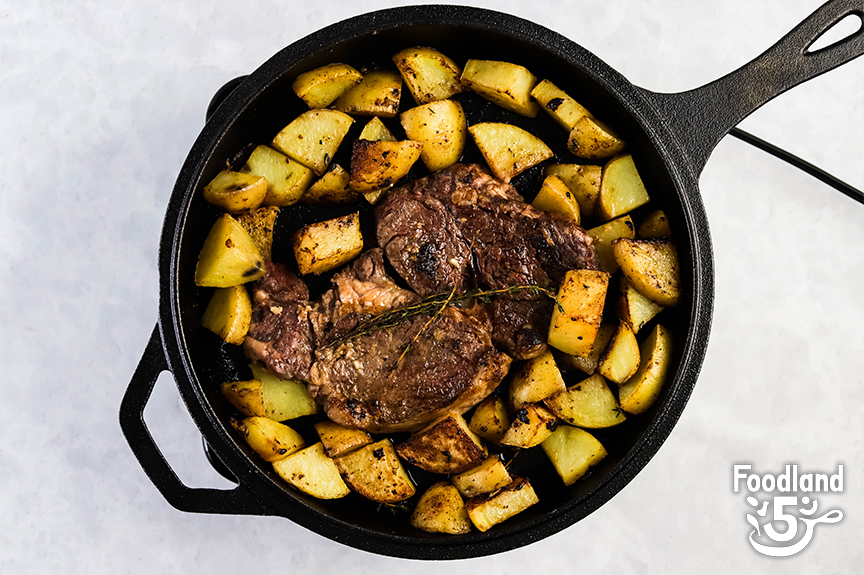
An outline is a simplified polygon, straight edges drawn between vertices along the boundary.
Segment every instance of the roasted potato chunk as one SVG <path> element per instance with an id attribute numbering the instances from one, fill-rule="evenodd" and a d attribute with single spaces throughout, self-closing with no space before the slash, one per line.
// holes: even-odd
<path id="1" fill-rule="evenodd" d="M 325 420 L 315 424 L 314 427 L 320 438 L 324 446 L 325 453 L 332 458 L 338 457 L 359 448 L 372 443 L 372 439 L 370 435 L 364 431 L 345 427 L 329 420 Z"/>
<path id="2" fill-rule="evenodd" d="M 397 140 L 379 117 L 375 116 L 366 124 L 360 134 L 359 139 L 363 140 L 378 141 L 397 141 Z"/>
<path id="3" fill-rule="evenodd" d="M 320 177 L 326 170 L 354 120 L 344 112 L 328 109 L 308 110 L 296 118 L 276 135 L 272 143 L 274 148 L 314 171 Z"/>
<path id="4" fill-rule="evenodd" d="M 359 225 L 359 212 L 355 212 L 346 216 L 325 221 L 306 225 L 295 233 L 293 240 L 293 249 L 301 274 L 320 274 L 340 266 L 351 260 L 361 252 L 363 247 L 363 240 Z"/>
<path id="5" fill-rule="evenodd" d="M 246 230 L 265 261 L 272 259 L 272 252 L 273 234 L 276 220 L 279 210 L 278 206 L 265 206 L 240 215 L 236 218 L 239 224 Z"/>
<path id="6" fill-rule="evenodd" d="M 602 270 L 611 274 L 615 272 L 619 267 L 613 253 L 612 242 L 616 239 L 623 237 L 631 239 L 635 237 L 634 225 L 629 215 L 616 219 L 586 231 L 594 240 L 594 246 L 600 261 L 600 266 Z"/>
<path id="7" fill-rule="evenodd" d="M 257 146 L 241 169 L 241 172 L 264 177 L 266 181 L 266 195 L 263 201 L 264 205 L 279 206 L 287 206 L 297 202 L 311 184 L 314 177 L 312 170 L 281 153 L 266 146 Z"/>
<path id="8" fill-rule="evenodd" d="M 298 489 L 320 499 L 336 499 L 346 496 L 350 491 L 341 476 L 333 460 L 325 455 L 322 444 L 320 442 L 294 453 L 283 459 L 273 462 L 273 467 L 279 476 Z"/>
<path id="9" fill-rule="evenodd" d="M 603 122 L 595 118 L 583 116 L 575 123 L 570 132 L 567 145 L 570 152 L 579 157 L 591 160 L 609 158 L 621 153 L 626 147 L 626 142 L 622 140 L 618 134 Z"/>
<path id="10" fill-rule="evenodd" d="M 267 191 L 267 181 L 259 175 L 253 175 L 227 170 L 223 170 L 203 189 L 203 197 L 209 203 L 215 205 L 232 214 L 238 214 L 258 207 L 264 199 Z"/>
<path id="11" fill-rule="evenodd" d="M 505 466 L 496 454 L 485 459 L 481 464 L 462 473 L 452 476 L 451 480 L 463 497 L 472 497 L 491 492 L 510 484 L 512 480 Z"/>
<path id="12" fill-rule="evenodd" d="M 312 397 L 304 383 L 298 380 L 283 379 L 264 368 L 262 364 L 254 362 L 249 365 L 254 378 L 261 381 L 265 412 L 261 415 L 277 421 L 283 421 L 317 413 L 321 409 Z"/>
<path id="13" fill-rule="evenodd" d="M 225 288 L 217 288 L 210 300 L 201 321 L 202 326 L 215 333 L 227 343 L 237 345 L 242 344 L 248 331 L 251 320 L 251 301 L 244 285 Z"/>
<path id="14" fill-rule="evenodd" d="M 469 499 L 466 503 L 467 512 L 471 521 L 477 529 L 484 532 L 499 523 L 523 511 L 539 501 L 537 495 L 527 479 L 518 477 L 507 486 L 494 493 Z"/>
<path id="15" fill-rule="evenodd" d="M 376 70 L 366 74 L 361 82 L 348 90 L 339 97 L 334 104 L 335 109 L 349 114 L 386 117 L 394 117 L 398 112 L 401 94 L 402 77 L 399 73 L 385 70 Z"/>
<path id="16" fill-rule="evenodd" d="M 530 94 L 557 123 L 570 132 L 581 117 L 592 117 L 590 112 L 550 81 L 544 79 L 533 88 Z"/>
<path id="17" fill-rule="evenodd" d="M 580 212 L 580 208 L 575 196 L 570 190 L 568 186 L 558 176 L 552 175 L 547 175 L 537 195 L 533 201 L 532 206 L 540 210 L 549 212 L 558 213 L 572 220 L 578 225 L 581 221 Z"/>
<path id="18" fill-rule="evenodd" d="M 616 304 L 616 310 L 620 319 L 628 323 L 631 327 L 634 333 L 638 333 L 644 325 L 656 316 L 664 308 L 636 290 L 623 274 L 620 279 L 620 286 L 621 292 Z"/>
<path id="19" fill-rule="evenodd" d="M 553 153 L 549 147 L 537 137 L 516 126 L 502 123 L 485 122 L 469 126 L 468 130 L 490 168 L 496 177 L 506 183 L 519 174 L 531 167 L 551 157 Z"/>
<path id="20" fill-rule="evenodd" d="M 433 473 L 451 474 L 460 473 L 477 465 L 486 457 L 487 451 L 481 440 L 468 427 L 461 415 L 451 414 L 413 435 L 398 445 L 396 450 L 400 457 L 416 466 Z"/>
<path id="21" fill-rule="evenodd" d="M 623 273 L 635 289 L 656 303 L 666 307 L 676 306 L 681 295 L 681 282 L 676 245 L 669 240 L 631 240 L 624 237 L 613 241 L 613 254 Z"/>
<path id="22" fill-rule="evenodd" d="M 410 140 L 393 142 L 382 141 L 356 140 L 353 145 L 351 164 L 351 174 L 349 184 L 352 190 L 360 192 L 371 192 L 388 187 L 396 182 L 406 175 L 420 156 L 423 147 L 423 143 Z"/>
<path id="23" fill-rule="evenodd" d="M 617 425 L 626 420 L 626 416 L 619 407 L 618 402 L 601 375 L 596 374 L 545 400 L 546 406 L 559 418 L 573 425 L 586 428 L 605 428 Z"/>
<path id="24" fill-rule="evenodd" d="M 433 101 L 444 100 L 469 88 L 459 81 L 462 71 L 451 59 L 434 49 L 422 47 L 415 47 L 402 50 L 393 56 L 393 61 L 400 72 L 413 98 L 418 105 L 426 104 Z"/>
<path id="25" fill-rule="evenodd" d="M 509 428 L 511 424 L 511 420 L 508 413 L 504 399 L 496 392 L 489 396 L 480 403 L 475 410 L 471 418 L 469 425 L 469 429 L 474 433 L 484 439 L 498 443 Z"/>
<path id="26" fill-rule="evenodd" d="M 636 374 L 619 387 L 619 395 L 621 409 L 633 414 L 641 414 L 650 408 L 656 400 L 664 384 L 671 360 L 672 348 L 672 340 L 670 332 L 661 325 L 657 325 L 640 347 L 642 361 Z"/>
<path id="27" fill-rule="evenodd" d="M 454 534 L 462 534 L 470 532 L 471 525 L 463 499 L 455 487 L 446 482 L 438 482 L 429 487 L 427 491 L 422 494 L 410 518 L 410 524 L 414 527 L 427 532 Z"/>
<path id="28" fill-rule="evenodd" d="M 279 461 L 306 446 L 305 442 L 299 434 L 288 426 L 264 417 L 248 417 L 240 421 L 232 420 L 232 426 L 237 430 L 252 449 L 267 462 Z"/>
<path id="29" fill-rule="evenodd" d="M 594 344 L 590 353 L 586 356 L 576 356 L 560 352 L 555 354 L 558 363 L 567 369 L 577 369 L 589 375 L 593 375 L 597 370 L 600 356 L 605 349 L 615 330 L 616 326 L 612 324 L 600 324 Z"/>
<path id="30" fill-rule="evenodd" d="M 589 471 L 590 467 L 600 462 L 607 455 L 606 448 L 589 433 L 576 427 L 564 425 L 558 428 L 541 446 L 565 484 L 569 486 L 582 477 Z"/>
<path id="31" fill-rule="evenodd" d="M 467 122 L 461 104 L 450 100 L 439 100 L 409 109 L 401 114 L 400 120 L 407 137 L 411 140 L 421 142 L 422 146 L 420 157 L 430 171 L 437 171 L 450 166 L 458 161 L 465 148 L 467 136 Z"/>
<path id="32" fill-rule="evenodd" d="M 467 62 L 461 76 L 461 82 L 476 93 L 498 105 L 504 108 L 525 116 L 536 117 L 540 107 L 531 97 L 531 92 L 537 81 L 535 76 L 528 70 L 522 66 L 507 62 L 471 59 Z"/>
<path id="33" fill-rule="evenodd" d="M 638 232 L 639 237 L 648 239 L 657 238 L 670 238 L 672 234 L 670 224 L 668 218 L 663 210 L 656 210 L 647 216 L 639 227 Z"/>
<path id="34" fill-rule="evenodd" d="M 371 500 L 384 503 L 394 503 L 405 500 L 414 495 L 415 486 L 405 471 L 389 439 L 384 439 L 334 459 L 334 460 L 344 480 L 357 493 Z"/>
<path id="35" fill-rule="evenodd" d="M 330 165 L 328 171 L 306 191 L 301 199 L 303 203 L 318 204 L 330 204 L 349 203 L 358 201 L 362 195 L 350 188 L 350 174 L 336 163 Z"/>
<path id="36" fill-rule="evenodd" d="M 252 380 L 229 382 L 223 382 L 221 386 L 221 392 L 224 398 L 238 411 L 244 415 L 252 417 L 266 417 L 267 411 L 264 404 L 264 397 L 262 384 L 260 380 L 254 379 Z"/>
<path id="37" fill-rule="evenodd" d="M 510 384 L 509 389 L 510 405 L 517 410 L 527 403 L 537 403 L 554 394 L 564 390 L 565 386 L 564 382 L 551 351 L 547 348 L 542 354 L 525 362 Z"/>
<path id="38" fill-rule="evenodd" d="M 625 154 L 611 159 L 603 168 L 598 205 L 599 216 L 606 221 L 627 213 L 647 203 L 650 198 L 640 177 L 630 154 Z"/>
<path id="39" fill-rule="evenodd" d="M 550 345 L 570 355 L 587 356 L 592 350 L 601 321 L 610 274 L 602 271 L 586 270 L 571 270 L 566 273 L 556 299 L 556 305 L 553 309 L 548 341 Z"/>
<path id="40" fill-rule="evenodd" d="M 632 376 L 638 369 L 640 362 L 640 356 L 638 344 L 634 333 L 627 322 L 622 321 L 618 326 L 607 348 L 599 360 L 598 372 L 607 379 L 616 383 L 621 384 Z"/>
<path id="41" fill-rule="evenodd" d="M 545 167 L 545 174 L 558 176 L 569 188 L 579 205 L 581 218 L 591 218 L 594 214 L 600 191 L 602 172 L 602 166 L 575 164 L 556 164 Z"/>
<path id="42" fill-rule="evenodd" d="M 309 71 L 299 75 L 295 80 L 292 86 L 295 93 L 311 108 L 326 108 L 345 92 L 363 80 L 363 75 L 352 67 L 342 63 L 333 63 Z"/>
<path id="43" fill-rule="evenodd" d="M 264 275 L 265 271 L 264 261 L 259 250 L 245 229 L 230 214 L 223 214 L 216 221 L 210 231 L 199 254 L 195 275 L 195 284 L 204 287 L 229 287 L 255 280 Z"/>
<path id="44" fill-rule="evenodd" d="M 543 442 L 552 432 L 556 425 L 556 417 L 544 407 L 538 404 L 528 403 L 515 412 L 511 426 L 500 440 L 502 444 L 525 449 L 535 446 Z"/>

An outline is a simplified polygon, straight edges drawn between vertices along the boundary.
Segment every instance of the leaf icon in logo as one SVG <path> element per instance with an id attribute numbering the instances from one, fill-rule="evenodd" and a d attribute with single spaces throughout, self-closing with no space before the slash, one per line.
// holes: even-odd
<path id="1" fill-rule="evenodd" d="M 746 516 L 747 520 L 754 528 L 757 532 L 760 537 L 762 536 L 758 521 L 750 514 L 748 513 Z"/>

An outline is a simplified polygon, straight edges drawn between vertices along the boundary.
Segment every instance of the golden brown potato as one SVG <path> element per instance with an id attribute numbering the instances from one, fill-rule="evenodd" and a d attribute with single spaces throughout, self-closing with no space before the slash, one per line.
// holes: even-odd
<path id="1" fill-rule="evenodd" d="M 342 112 L 358 115 L 389 117 L 394 117 L 398 112 L 401 94 L 402 76 L 397 72 L 382 70 L 376 70 L 366 74 L 361 82 L 344 93 L 335 101 L 334 108 Z"/>
<path id="2" fill-rule="evenodd" d="M 314 427 L 320 438 L 324 446 L 325 453 L 332 458 L 338 457 L 359 448 L 369 444 L 373 441 L 370 435 L 364 431 L 345 427 L 329 420 L 325 420 L 315 424 Z"/>
<path id="3" fill-rule="evenodd" d="M 305 203 L 318 204 L 330 204 L 349 203 L 358 201 L 362 195 L 349 188 L 350 174 L 337 164 L 333 163 L 319 180 L 314 183 L 304 194 L 300 201 Z"/>
<path id="4" fill-rule="evenodd" d="M 414 527 L 427 532 L 454 534 L 462 534 L 470 532 L 471 525 L 464 502 L 456 488 L 446 482 L 439 482 L 432 485 L 420 498 L 410 518 L 410 524 Z"/>
<path id="5" fill-rule="evenodd" d="M 334 459 L 334 460 L 344 480 L 354 491 L 371 500 L 384 503 L 396 503 L 415 495 L 415 486 L 405 471 L 389 439 L 384 439 Z"/>
<path id="6" fill-rule="evenodd" d="M 601 322 L 609 278 L 609 274 L 603 271 L 585 270 L 571 270 L 566 273 L 556 299 L 556 305 L 553 309 L 548 344 L 570 355 L 586 356 L 591 352 Z"/>
<path id="7" fill-rule="evenodd" d="M 676 245 L 669 240 L 631 240 L 624 237 L 613 241 L 613 254 L 623 273 L 636 290 L 658 304 L 668 307 L 677 305 L 681 295 L 681 282 Z"/>
<path id="8" fill-rule="evenodd" d="M 264 417 L 248 417 L 242 420 L 232 420 L 232 426 L 237 430 L 252 449 L 267 462 L 272 462 L 280 460 L 305 447 L 305 442 L 299 434 L 288 426 Z"/>
<path id="9" fill-rule="evenodd" d="M 308 224 L 296 232 L 292 240 L 294 252 L 301 274 L 320 274 L 340 266 L 351 260 L 361 252 L 363 247 L 363 240 L 359 225 L 359 212 L 355 212 L 349 215 L 322 222 Z"/>
<path id="10" fill-rule="evenodd" d="M 221 383 L 221 392 L 224 398 L 238 411 L 244 415 L 252 417 L 266 417 L 267 410 L 265 410 L 263 389 L 261 381 L 256 379 L 244 381 L 226 382 Z"/>
<path id="11" fill-rule="evenodd" d="M 500 440 L 502 444 L 525 449 L 535 446 L 543 442 L 553 431 L 557 421 L 554 415 L 544 407 L 538 404 L 528 403 L 515 412 L 511 426 Z"/>
<path id="12" fill-rule="evenodd" d="M 469 517 L 476 528 L 483 533 L 495 525 L 525 510 L 539 501 L 537 495 L 527 479 L 516 477 L 511 484 L 491 494 L 484 495 L 469 499 L 466 504 Z"/>
<path id="13" fill-rule="evenodd" d="M 252 415 L 261 415 L 277 421 L 282 421 L 319 413 L 320 407 L 312 397 L 304 383 L 298 380 L 284 379 L 269 371 L 260 363 L 254 362 L 249 365 L 254 378 L 260 381 L 262 386 L 264 413 Z"/>
<path id="14" fill-rule="evenodd" d="M 597 208 L 599 216 L 605 221 L 611 220 L 647 203 L 650 198 L 640 177 L 630 154 L 626 154 L 612 158 L 605 166 L 604 165 Z"/>
<path id="15" fill-rule="evenodd" d="M 592 466 L 600 462 L 607 454 L 604 446 L 589 433 L 579 428 L 563 425 L 558 428 L 541 446 L 566 485 L 571 485 L 586 474 Z"/>
<path id="16" fill-rule="evenodd" d="M 593 347 L 587 356 L 576 356 L 564 353 L 563 352 L 556 354 L 559 364 L 570 369 L 577 369 L 589 375 L 596 373 L 599 363 L 599 359 L 611 338 L 616 328 L 613 324 L 600 324 Z"/>
<path id="17" fill-rule="evenodd" d="M 346 496 L 350 491 L 341 476 L 333 460 L 325 455 L 322 444 L 320 442 L 294 453 L 286 458 L 273 462 L 273 467 L 279 476 L 298 489 L 320 499 L 336 499 Z"/>
<path id="18" fill-rule="evenodd" d="M 663 210 L 656 210 L 648 215 L 639 227 L 638 234 L 641 238 L 670 238 L 672 234 L 668 218 Z"/>
<path id="19" fill-rule="evenodd" d="M 570 387 L 565 391 L 546 399 L 544 403 L 557 417 L 573 425 L 586 428 L 605 428 L 617 425 L 626 420 L 626 416 L 619 407 L 617 400 L 602 376 L 596 374 Z"/>
<path id="20" fill-rule="evenodd" d="M 229 287 L 255 280 L 264 275 L 265 271 L 264 261 L 259 250 L 245 229 L 230 214 L 223 214 L 216 221 L 210 231 L 199 254 L 195 275 L 195 284 L 204 287 Z"/>
<path id="21" fill-rule="evenodd" d="M 415 47 L 402 50 L 393 56 L 393 61 L 400 72 L 415 102 L 420 105 L 439 100 L 445 100 L 456 94 L 469 89 L 459 81 L 462 71 L 451 59 L 434 49 L 422 47 Z"/>
<path id="22" fill-rule="evenodd" d="M 393 142 L 382 141 L 356 140 L 353 144 L 351 163 L 351 174 L 349 184 L 352 190 L 360 192 L 371 192 L 388 187 L 396 182 L 406 175 L 420 156 L 423 147 L 423 143 L 410 140 Z"/>
<path id="23" fill-rule="evenodd" d="M 508 62 L 472 59 L 467 61 L 461 76 L 461 82 L 475 92 L 483 97 L 504 108 L 528 117 L 536 117 L 540 107 L 531 97 L 531 92 L 537 81 L 535 76 L 524 67 Z"/>
<path id="24" fill-rule="evenodd" d="M 311 184 L 314 177 L 313 171 L 300 163 L 275 150 L 266 146 L 257 146 L 241 169 L 241 172 L 265 177 L 267 191 L 263 201 L 264 205 L 279 206 L 287 206 L 297 202 Z"/>
<path id="25" fill-rule="evenodd" d="M 304 112 L 279 132 L 272 142 L 274 148 L 314 171 L 320 177 L 326 170 L 354 120 L 345 113 L 330 109 L 317 109 Z"/>
<path id="26" fill-rule="evenodd" d="M 550 81 L 545 79 L 532 88 L 531 95 L 556 122 L 569 131 L 571 131 L 579 119 L 586 116 L 592 118 L 590 112 Z"/>
<path id="27" fill-rule="evenodd" d="M 634 225 L 629 215 L 626 215 L 586 231 L 594 240 L 594 246 L 601 263 L 600 268 L 605 271 L 611 274 L 615 272 L 619 267 L 614 257 L 612 246 L 612 242 L 616 239 L 623 237 L 631 239 L 635 237 Z"/>
<path id="28" fill-rule="evenodd" d="M 570 190 L 568 186 L 558 176 L 552 175 L 547 175 L 537 195 L 533 201 L 532 206 L 540 210 L 549 212 L 558 213 L 574 221 L 577 225 L 580 224 L 580 208 L 575 196 Z"/>
<path id="29" fill-rule="evenodd" d="M 345 92 L 362 81 L 364 77 L 359 72 L 349 65 L 341 63 L 332 63 L 298 75 L 292 86 L 295 93 L 311 108 L 326 108 Z"/>
<path id="30" fill-rule="evenodd" d="M 620 319 L 628 323 L 631 327 L 634 333 L 638 333 L 646 323 L 655 317 L 664 308 L 642 294 L 632 286 L 632 285 L 623 274 L 620 279 L 620 295 L 616 305 L 616 310 Z"/>
<path id="31" fill-rule="evenodd" d="M 515 176 L 549 158 L 553 155 L 551 149 L 537 137 L 517 126 L 501 123 L 486 122 L 469 126 L 468 130 L 496 178 L 508 183 Z"/>
<path id="32" fill-rule="evenodd" d="M 672 340 L 670 332 L 661 325 L 657 325 L 640 347 L 640 352 L 643 359 L 639 369 L 634 376 L 619 387 L 619 395 L 621 408 L 629 413 L 636 414 L 644 413 L 656 400 L 664 384 L 671 360 L 672 348 Z"/>
<path id="33" fill-rule="evenodd" d="M 493 455 L 484 460 L 481 464 L 462 473 L 452 476 L 451 480 L 462 496 L 471 497 L 491 492 L 510 484 L 512 480 L 505 466 L 497 455 Z"/>
<path id="34" fill-rule="evenodd" d="M 259 175 L 254 175 L 226 170 L 222 170 L 204 189 L 203 196 L 208 203 L 215 205 L 232 214 L 238 214 L 258 207 L 264 199 L 267 191 L 267 181 Z"/>
<path id="35" fill-rule="evenodd" d="M 594 214 L 600 191 L 602 172 L 602 166 L 575 164 L 556 164 L 545 167 L 545 174 L 558 176 L 569 188 L 579 205 L 581 218 L 591 218 Z"/>
<path id="36" fill-rule="evenodd" d="M 600 359 L 598 367 L 598 372 L 607 379 L 616 383 L 621 384 L 632 376 L 638 369 L 640 361 L 639 347 L 635 335 L 627 322 L 622 321 L 617 328 L 609 344 Z"/>
<path id="37" fill-rule="evenodd" d="M 467 138 L 467 121 L 460 103 L 449 100 L 439 100 L 409 109 L 401 114 L 400 121 L 409 140 L 422 142 L 421 159 L 431 172 L 446 168 L 457 162 L 463 153 Z"/>
<path id="38" fill-rule="evenodd" d="M 511 424 L 511 420 L 507 411 L 505 400 L 496 392 L 489 396 L 480 403 L 475 410 L 471 418 L 469 425 L 469 429 L 474 433 L 484 439 L 498 443 L 509 428 Z"/>
<path id="39" fill-rule="evenodd" d="M 609 158 L 621 153 L 626 147 L 626 142 L 622 140 L 619 135 L 603 122 L 595 118 L 582 116 L 574 125 L 569 135 L 568 144 L 569 151 L 578 157 L 593 160 Z"/>
<path id="40" fill-rule="evenodd" d="M 225 288 L 216 288 L 201 320 L 201 325 L 207 329 L 215 333 L 227 343 L 237 345 L 242 344 L 248 331 L 251 320 L 251 301 L 244 285 Z"/>
<path id="41" fill-rule="evenodd" d="M 477 465 L 486 457 L 487 451 L 481 440 L 468 427 L 460 414 L 450 414 L 411 436 L 396 447 L 398 455 L 410 463 L 430 472 L 447 474 L 460 473 Z"/>
<path id="42" fill-rule="evenodd" d="M 363 140 L 378 141 L 398 141 L 395 137 L 380 119 L 379 117 L 375 116 L 366 124 L 360 134 L 359 139 Z"/>
<path id="43" fill-rule="evenodd" d="M 280 209 L 276 206 L 263 206 L 244 214 L 240 215 L 236 218 L 238 222 L 248 233 L 261 254 L 262 258 L 268 261 L 272 259 L 272 247 L 275 222 Z"/>
<path id="44" fill-rule="evenodd" d="M 554 394 L 564 390 L 565 386 L 564 382 L 551 351 L 547 348 L 542 354 L 525 362 L 510 384 L 509 389 L 509 395 L 510 405 L 518 411 L 525 403 L 537 403 Z"/>

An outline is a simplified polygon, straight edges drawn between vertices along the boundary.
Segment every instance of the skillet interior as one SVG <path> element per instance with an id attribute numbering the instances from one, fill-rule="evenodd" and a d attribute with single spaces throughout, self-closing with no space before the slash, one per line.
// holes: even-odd
<path id="1" fill-rule="evenodd" d="M 177 355 L 168 354 L 181 392 L 206 440 L 235 476 L 272 505 L 272 514 L 285 516 L 326 536 L 375 552 L 416 558 L 449 558 L 475 556 L 514 548 L 554 533 L 587 515 L 626 485 L 658 449 L 683 409 L 701 364 L 708 329 L 712 293 L 710 244 L 694 177 L 686 165 L 674 165 L 675 148 L 631 85 L 585 50 L 549 30 L 512 17 L 477 9 L 417 7 L 390 11 L 390 17 L 367 16 L 331 27 L 283 50 L 248 78 L 218 109 L 196 143 L 178 180 L 164 228 L 160 269 L 163 300 L 160 322 L 166 347 L 176 346 Z M 652 199 L 651 208 L 661 207 L 668 213 L 678 247 L 685 295 L 679 307 L 666 310 L 659 317 L 675 336 L 675 358 L 667 385 L 652 409 L 618 427 L 594 433 L 610 453 L 589 477 L 565 488 L 539 448 L 518 455 L 510 470 L 531 479 L 541 503 L 487 532 L 454 537 L 428 534 L 409 527 L 405 510 L 384 508 L 354 495 L 338 501 L 320 501 L 291 489 L 227 425 L 232 409 L 217 391 L 220 382 L 252 377 L 241 349 L 225 344 L 198 325 L 212 291 L 194 286 L 194 271 L 200 247 L 219 211 L 202 200 L 201 188 L 251 144 L 265 143 L 307 107 L 291 91 L 291 82 L 300 73 L 328 63 L 345 62 L 357 68 L 392 67 L 390 56 L 401 48 L 419 45 L 434 46 L 462 65 L 469 58 L 504 60 L 524 65 L 540 78 L 548 78 L 626 136 Z M 457 97 L 464 105 L 470 122 L 505 121 L 524 127 L 544 140 L 557 154 L 549 163 L 577 161 L 566 149 L 566 133 L 542 112 L 535 120 L 512 114 L 470 93 Z M 273 260 L 294 265 L 287 238 L 302 222 L 319 221 L 356 210 L 356 205 L 329 208 L 300 205 L 282 209 L 277 224 Z M 539 166 L 514 179 L 514 184 L 530 202 L 543 179 Z M 363 204 L 361 214 L 367 246 L 374 236 L 371 208 Z M 316 438 L 310 423 L 298 420 L 292 423 L 310 442 Z M 420 493 L 433 477 L 411 468 Z M 328 287 L 329 275 L 309 282 L 313 295 Z M 356 138 L 366 119 L 358 117 L 344 143 Z M 470 141 L 463 161 L 482 161 L 476 149 Z M 348 146 L 344 144 L 334 160 L 347 168 Z M 398 137 L 404 136 L 397 119 L 384 121 Z M 568 386 L 580 380 L 579 373 L 564 374 Z M 403 108 L 413 104 L 409 92 L 403 89 Z M 425 174 L 425 168 L 416 168 L 409 177 Z"/>

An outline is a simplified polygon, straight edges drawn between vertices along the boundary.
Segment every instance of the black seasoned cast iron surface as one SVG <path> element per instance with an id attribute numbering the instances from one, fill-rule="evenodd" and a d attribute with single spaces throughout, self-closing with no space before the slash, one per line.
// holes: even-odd
<path id="1" fill-rule="evenodd" d="M 173 506 L 186 511 L 283 516 L 336 541 L 381 554 L 422 559 L 451 559 L 486 555 L 520 547 L 561 530 L 591 513 L 624 487 L 658 450 L 680 415 L 696 381 L 707 343 L 713 300 L 713 263 L 708 227 L 697 186 L 698 175 L 713 146 L 740 119 L 773 96 L 861 53 L 861 37 L 801 72 L 766 75 L 759 65 L 779 50 L 802 52 L 823 30 L 849 12 L 861 13 L 859 4 L 839 0 L 822 9 L 754 63 L 702 89 L 679 95 L 660 95 L 636 88 L 590 53 L 568 39 L 528 21 L 492 11 L 452 6 L 415 6 L 367 14 L 330 26 L 285 48 L 233 89 L 215 110 L 189 154 L 178 179 L 166 215 L 160 250 L 160 319 L 121 406 L 121 424 L 133 450 L 153 482 Z M 390 56 L 399 49 L 418 45 L 434 46 L 461 64 L 469 58 L 505 60 L 525 65 L 540 78 L 549 78 L 625 135 L 655 207 L 662 206 L 669 214 L 679 252 L 685 296 L 678 307 L 663 312 L 663 322 L 675 335 L 675 361 L 663 393 L 652 409 L 619 427 L 596 432 L 610 454 L 587 478 L 565 488 L 540 450 L 525 451 L 511 464 L 513 473 L 531 478 L 541 502 L 488 532 L 457 536 L 436 536 L 410 528 L 404 508 L 379 506 L 353 495 L 338 501 L 319 501 L 289 488 L 232 430 L 227 423 L 232 411 L 217 391 L 222 381 L 251 377 L 240 349 L 226 345 L 198 325 L 211 291 L 195 287 L 193 277 L 198 252 L 218 212 L 201 199 L 200 190 L 227 164 L 255 144 L 267 142 L 306 107 L 290 90 L 296 75 L 327 63 L 346 62 L 359 69 L 390 65 Z M 169 368 L 181 394 L 212 453 L 239 484 L 234 490 L 190 489 L 179 481 L 153 442 L 141 416 L 157 376 Z M 471 94 L 458 95 L 471 121 L 507 121 L 531 130 L 554 148 L 558 161 L 573 161 L 563 146 L 565 134 L 544 115 L 532 120 L 505 111 Z M 303 222 L 318 221 L 353 211 L 356 205 L 332 208 L 295 206 L 281 210 L 275 234 L 284 239 Z M 540 184 L 540 168 L 534 168 L 512 182 L 530 201 Z M 274 261 L 294 262 L 285 241 L 274 246 Z M 361 210 L 365 238 L 371 238 L 371 208 Z M 308 420 L 291 423 L 308 439 L 314 439 Z M 758 85 L 758 98 L 728 99 Z M 313 293 L 326 288 L 328 277 L 309 282 Z M 355 139 L 364 121 L 357 121 L 345 141 Z M 714 120 L 702 126 L 702 110 L 713 111 Z M 480 160 L 470 143 L 465 161 Z M 415 473 L 420 489 L 432 478 Z M 397 134 L 402 133 L 397 121 L 385 122 Z M 346 165 L 343 149 L 335 160 Z M 411 102 L 407 89 L 402 102 Z"/>

